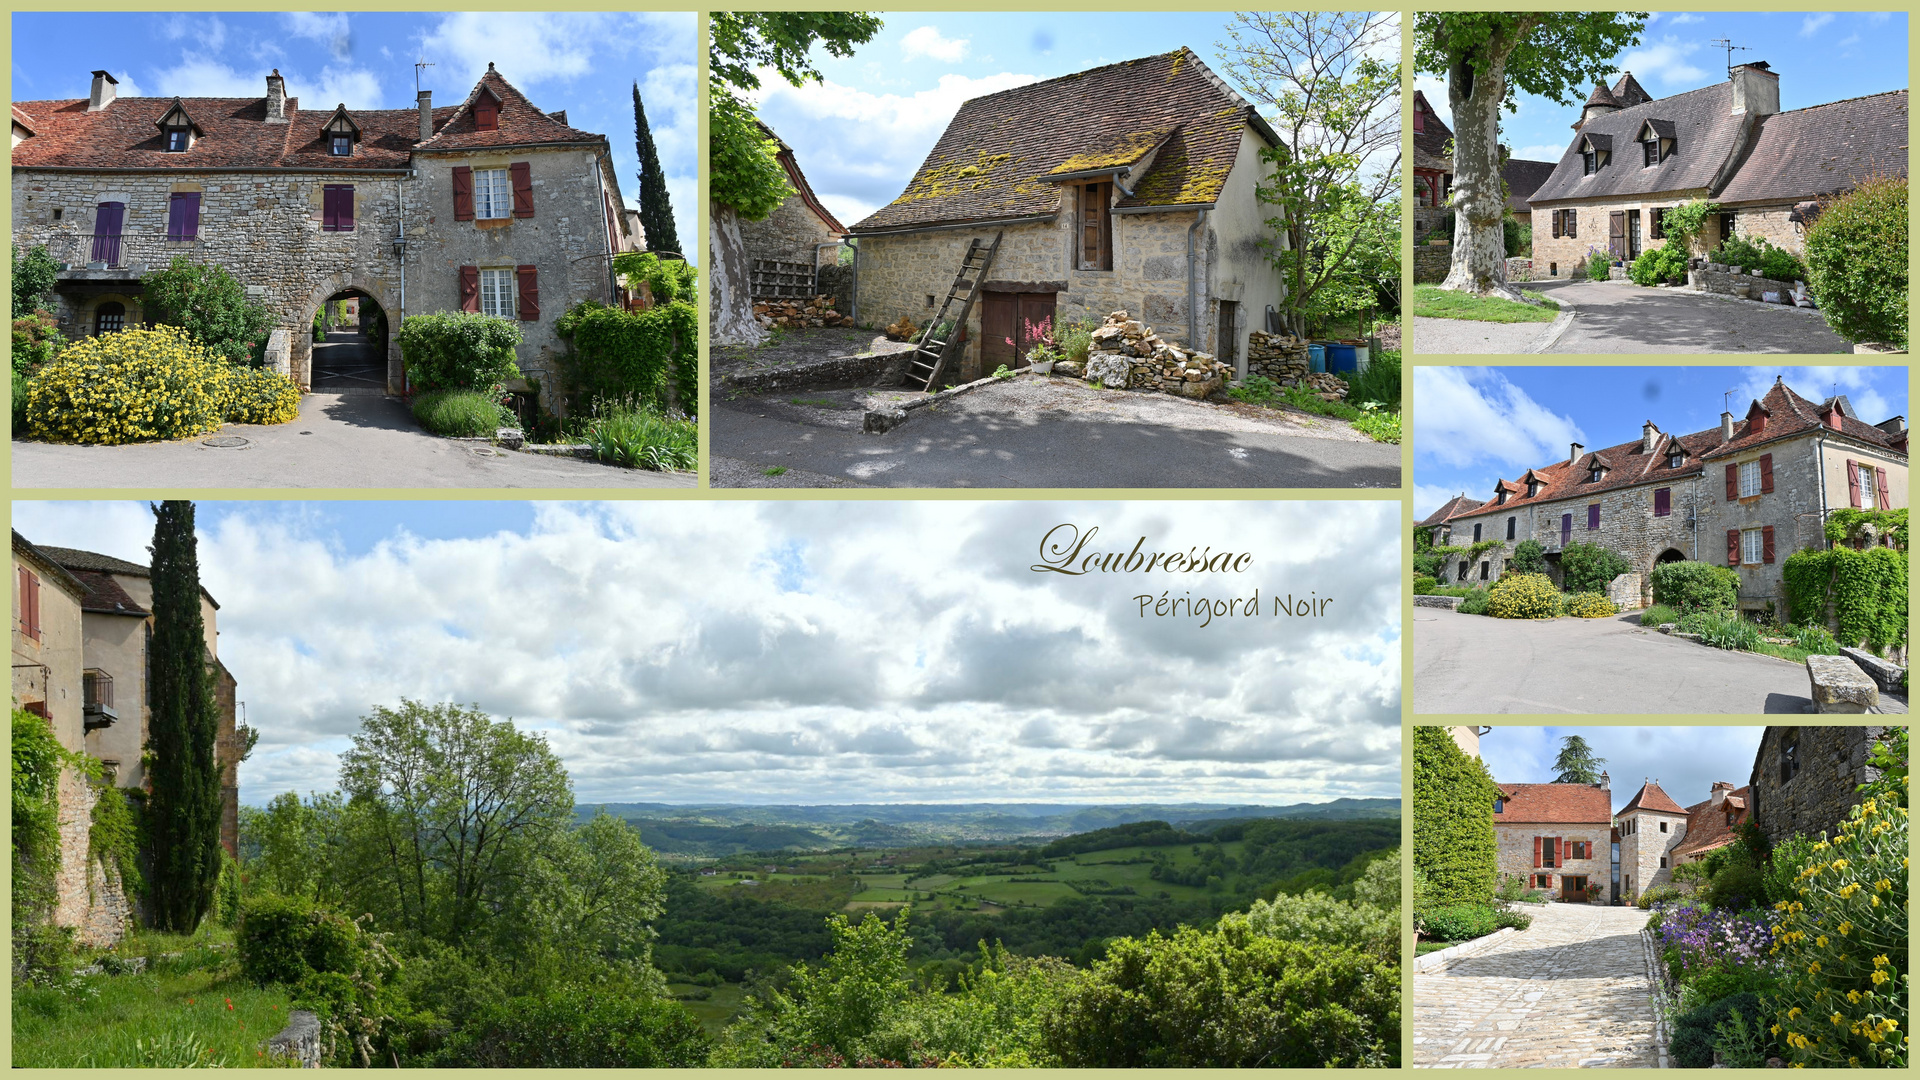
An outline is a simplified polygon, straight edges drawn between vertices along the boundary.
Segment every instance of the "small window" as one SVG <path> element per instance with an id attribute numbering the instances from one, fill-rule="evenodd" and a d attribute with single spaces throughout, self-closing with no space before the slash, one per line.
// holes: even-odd
<path id="1" fill-rule="evenodd" d="M 1869 509 L 1878 508 L 1874 466 L 1866 464 L 1860 464 L 1856 466 L 1858 473 L 1858 482 L 1864 506 Z"/>
<path id="2" fill-rule="evenodd" d="M 1488 580 L 1490 569 L 1490 561 L 1483 561 L 1480 566 L 1479 578 L 1483 581 Z"/>
<path id="3" fill-rule="evenodd" d="M 1550 262 L 1550 276 L 1557 277 L 1557 262 Z"/>
<path id="4" fill-rule="evenodd" d="M 1655 239 L 1664 239 L 1664 216 L 1668 208 L 1661 207 L 1651 209 L 1649 213 L 1651 237 Z"/>
<path id="5" fill-rule="evenodd" d="M 330 138 L 330 146 L 329 153 L 333 156 L 351 156 L 353 141 L 350 135 L 335 135 Z"/>
<path id="6" fill-rule="evenodd" d="M 99 305 L 96 310 L 95 333 L 101 335 L 116 333 L 124 329 L 126 308 L 121 302 L 109 301 Z"/>
<path id="7" fill-rule="evenodd" d="M 1517 519 L 1514 517 L 1508 517 L 1506 524 L 1506 540 L 1514 540 L 1516 533 L 1516 523 Z"/>
<path id="8" fill-rule="evenodd" d="M 1589 482 L 1599 482 L 1602 476 L 1602 470 L 1599 465 L 1595 465 L 1590 469 Z"/>
<path id="9" fill-rule="evenodd" d="M 515 317 L 514 300 L 514 271 L 510 269 L 481 269 L 480 274 L 480 293 L 481 309 L 484 314 L 510 319 Z"/>
<path id="10" fill-rule="evenodd" d="M 59 221 L 63 219 L 63 208 L 59 208 L 55 207 L 52 212 L 52 220 Z"/>
<path id="11" fill-rule="evenodd" d="M 1079 270 L 1104 271 L 1113 269 L 1112 247 L 1111 204 L 1112 186 L 1110 182 L 1083 184 L 1080 189 L 1079 253 L 1078 266 Z"/>
<path id="12" fill-rule="evenodd" d="M 1601 505 L 1597 503 L 1588 505 L 1587 522 L 1587 529 L 1590 531 L 1599 530 L 1601 521 Z"/>
<path id="13" fill-rule="evenodd" d="M 1590 149 L 1583 152 L 1583 175 L 1590 175 L 1597 171 L 1598 166 L 1597 161 L 1597 155 L 1594 150 Z"/>
<path id="14" fill-rule="evenodd" d="M 1659 831 L 1663 833 L 1667 832 L 1669 823 L 1665 821 L 1661 821 L 1659 824 Z"/>
<path id="15" fill-rule="evenodd" d="M 1739 497 L 1744 498 L 1761 494 L 1762 480 L 1762 471 L 1758 459 L 1740 464 L 1738 470 L 1738 485 Z"/>
<path id="16" fill-rule="evenodd" d="M 1719 227 L 1719 233 L 1721 240 L 1729 239 L 1735 236 L 1736 212 L 1725 212 L 1718 215 Z"/>
<path id="17" fill-rule="evenodd" d="M 1677 469 L 1681 467 L 1684 461 L 1684 454 L 1680 451 L 1676 450 L 1669 453 L 1667 464 L 1669 468 Z"/>
<path id="18" fill-rule="evenodd" d="M 1494 814 L 1502 813 L 1504 809 L 1504 798 L 1496 798 L 1494 801 Z"/>
<path id="19" fill-rule="evenodd" d="M 1477 523 L 1474 526 L 1473 541 L 1478 544 L 1482 538 L 1482 527 L 1483 523 Z"/>
<path id="20" fill-rule="evenodd" d="M 1650 167 L 1658 164 L 1660 159 L 1658 139 L 1643 141 L 1644 167 Z"/>
<path id="21" fill-rule="evenodd" d="M 1660 862 L 1661 869 L 1668 868 L 1668 857 L 1662 856 Z"/>
<path id="22" fill-rule="evenodd" d="M 1780 755 L 1780 784 L 1789 783 L 1797 774 L 1800 764 L 1798 754 L 1798 732 L 1790 730 L 1783 736 Z"/>
<path id="23" fill-rule="evenodd" d="M 190 132 L 184 128 L 171 128 L 166 132 L 166 148 L 168 152 L 183 152 L 189 148 Z"/>
<path id="24" fill-rule="evenodd" d="M 1741 540 L 1742 564 L 1757 565 L 1762 563 L 1764 559 L 1764 552 L 1763 533 L 1761 529 L 1748 529 L 1741 532 Z"/>
<path id="25" fill-rule="evenodd" d="M 1470 571 L 1470 562 L 1466 561 L 1461 561 L 1459 565 L 1458 580 L 1464 581 L 1468 578 Z"/>
<path id="26" fill-rule="evenodd" d="M 503 219 L 511 216 L 512 208 L 511 187 L 507 169 L 474 169 L 473 174 L 475 217 L 481 219 Z"/>

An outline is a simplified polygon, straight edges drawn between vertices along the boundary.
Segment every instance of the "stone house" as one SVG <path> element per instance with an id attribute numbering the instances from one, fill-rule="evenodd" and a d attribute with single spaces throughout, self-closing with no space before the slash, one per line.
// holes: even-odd
<path id="1" fill-rule="evenodd" d="M 777 159 L 794 191 L 766 220 L 740 222 L 741 237 L 749 259 L 754 263 L 769 261 L 806 264 L 816 268 L 836 265 L 846 229 L 821 202 L 799 167 L 793 149 L 763 123 L 758 123 L 763 136 L 778 145 Z"/>
<path id="2" fill-rule="evenodd" d="M 909 184 L 893 202 L 854 225 L 856 316 L 864 325 L 885 326 L 905 316 L 922 325 L 935 315 L 971 241 L 1005 235 L 968 324 L 957 373 L 961 380 L 1025 364 L 1030 325 L 1099 319 L 1124 308 L 1164 338 L 1213 355 L 1246 376 L 1248 333 L 1269 329 L 1283 295 L 1282 278 L 1268 256 L 1284 239 L 1265 223 L 1271 212 L 1255 191 L 1269 170 L 1261 155 L 1282 145 L 1276 131 L 1189 49 L 1182 48 L 972 99 L 963 104 Z"/>
<path id="3" fill-rule="evenodd" d="M 1825 519 L 1836 508 L 1897 509 L 1907 507 L 1907 429 L 1901 416 L 1870 424 L 1859 419 L 1844 394 L 1816 404 L 1777 381 L 1762 399 L 1753 401 L 1741 421 L 1724 412 L 1718 428 L 1675 437 L 1648 420 L 1639 439 L 1593 451 L 1572 443 L 1566 458 L 1497 483 L 1491 496 L 1464 510 L 1454 500 L 1420 524 L 1450 537 L 1449 547 L 1496 542 L 1476 557 L 1450 559 L 1440 580 L 1450 583 L 1489 583 L 1510 567 L 1516 544 L 1531 538 L 1544 546 L 1550 574 L 1561 582 L 1560 555 L 1570 543 L 1597 543 L 1624 555 L 1631 568 L 1609 586 L 1609 598 L 1629 609 L 1651 603 L 1650 573 L 1656 564 L 1675 561 L 1722 561 L 1740 574 L 1739 608 L 1786 617 L 1782 564 L 1794 550 L 1826 548 Z"/>
<path id="4" fill-rule="evenodd" d="M 1686 838 L 1690 815 L 1660 787 L 1657 780 L 1647 780 L 1636 794 L 1612 819 L 1619 832 L 1620 901 L 1632 905 L 1644 891 L 1657 885 L 1670 884 L 1678 850 Z"/>
<path id="5" fill-rule="evenodd" d="M 1878 778 L 1880 771 L 1868 764 L 1869 753 L 1886 728 L 1877 726 L 1768 726 L 1763 734 L 1749 779 L 1751 820 L 1775 845 L 1793 835 L 1816 837 L 1823 833 L 1831 835 L 1859 801 L 1858 787 Z"/>
<path id="6" fill-rule="evenodd" d="M 1611 868 L 1611 798 L 1606 775 L 1598 784 L 1547 783 L 1519 784 L 1499 783 L 1500 797 L 1494 801 L 1493 815 L 1497 844 L 1497 864 L 1502 879 L 1517 878 L 1555 899 L 1579 902 L 1602 899 Z"/>
<path id="7" fill-rule="evenodd" d="M 1416 221 L 1437 221 L 1440 214 L 1424 217 L 1422 211 L 1438 211 L 1445 207 L 1450 197 L 1453 165 L 1451 151 L 1452 131 L 1428 102 L 1422 91 L 1415 90 L 1413 104 L 1413 132 L 1414 154 L 1412 165 L 1414 186 Z"/>
<path id="8" fill-rule="evenodd" d="M 1730 781 L 1718 781 L 1711 785 L 1709 798 L 1686 807 L 1688 818 L 1683 841 L 1673 849 L 1672 856 L 1675 866 L 1703 860 L 1714 851 L 1727 847 L 1736 841 L 1736 828 L 1748 821 L 1752 785 L 1735 789 Z"/>
<path id="9" fill-rule="evenodd" d="M 226 267 L 279 321 L 266 359 L 304 388 L 312 386 L 310 324 L 322 304 L 351 296 L 388 313 L 387 391 L 404 390 L 397 331 L 404 316 L 448 310 L 482 311 L 520 322 L 519 366 L 534 378 L 551 373 L 559 343 L 552 323 L 576 301 L 614 299 L 610 254 L 634 245 L 604 136 L 568 127 L 565 111 L 541 111 L 491 67 L 458 104 L 435 108 L 431 91 L 420 91 L 415 110 L 303 109 L 275 70 L 259 98 L 120 98 L 112 75 L 96 70 L 89 98 L 14 102 L 12 238 L 21 247 L 44 244 L 62 268 L 55 286 L 58 320 L 70 339 L 142 323 L 140 277 L 177 257 Z"/>
<path id="10" fill-rule="evenodd" d="M 1627 71 L 1612 88 L 1597 84 L 1573 126 L 1576 136 L 1550 175 L 1531 196 L 1532 208 L 1543 211 L 1547 227 L 1534 230 L 1535 276 L 1570 277 L 1593 250 L 1627 262 L 1666 242 L 1661 216 L 1678 203 L 1705 198 L 1720 205 L 1699 236 L 1702 251 L 1715 249 L 1726 236 L 1760 238 L 1799 254 L 1804 253 L 1806 228 L 1817 215 L 1820 199 L 1848 191 L 1866 177 L 1881 174 L 1905 177 L 1907 170 L 1907 90 L 1899 90 L 1781 113 L 1779 77 L 1765 61 L 1735 66 L 1725 82 L 1658 99 L 1651 97 Z"/>

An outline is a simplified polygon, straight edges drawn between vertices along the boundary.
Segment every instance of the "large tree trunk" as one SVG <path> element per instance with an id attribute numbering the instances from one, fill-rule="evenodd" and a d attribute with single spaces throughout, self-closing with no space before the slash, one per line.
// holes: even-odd
<path id="1" fill-rule="evenodd" d="M 1454 178 L 1451 201 L 1456 221 L 1451 266 L 1440 288 L 1525 302 L 1519 291 L 1506 284 L 1503 226 L 1505 204 L 1499 158 L 1499 114 L 1505 94 L 1505 64 L 1510 48 L 1495 40 L 1484 45 L 1489 62 L 1486 72 L 1476 72 L 1468 59 L 1458 59 L 1449 71 L 1449 97 L 1454 129 Z"/>
<path id="2" fill-rule="evenodd" d="M 710 255 L 713 265 L 709 278 L 711 301 L 710 337 L 713 345 L 757 346 L 765 340 L 766 332 L 754 318 L 750 294 L 749 261 L 740 230 L 738 215 L 734 208 L 710 201 Z"/>

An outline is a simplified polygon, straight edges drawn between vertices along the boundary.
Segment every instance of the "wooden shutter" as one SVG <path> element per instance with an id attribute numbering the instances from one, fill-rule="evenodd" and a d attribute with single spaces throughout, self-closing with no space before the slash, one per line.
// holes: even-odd
<path id="1" fill-rule="evenodd" d="M 1892 509 L 1890 499 L 1886 469 L 1879 467 L 1874 467 L 1875 479 L 1878 498 L 1876 509 L 1887 510 Z"/>
<path id="2" fill-rule="evenodd" d="M 1760 457 L 1761 489 L 1762 493 L 1770 493 L 1773 489 L 1773 478 L 1771 454 L 1764 454 Z"/>
<path id="3" fill-rule="evenodd" d="M 353 187 L 349 185 L 325 185 L 323 189 L 323 231 L 352 231 L 354 226 L 353 203 Z"/>
<path id="4" fill-rule="evenodd" d="M 1775 531 L 1773 526 L 1764 526 L 1762 530 L 1763 550 L 1763 563 L 1770 564 L 1775 561 Z"/>
<path id="5" fill-rule="evenodd" d="M 473 111 L 476 128 L 480 130 L 493 130 L 497 128 L 498 102 L 488 93 L 483 91 L 475 100 Z"/>
<path id="6" fill-rule="evenodd" d="M 1567 217 L 1565 235 L 1569 238 L 1577 238 L 1577 210 L 1573 209 L 1566 210 Z"/>
<path id="7" fill-rule="evenodd" d="M 514 162 L 509 167 L 513 197 L 513 216 L 520 218 L 529 218 L 534 216 L 533 195 L 530 174 L 530 162 Z"/>
<path id="8" fill-rule="evenodd" d="M 1741 534 L 1739 529 L 1729 529 L 1727 533 L 1728 557 L 1728 565 L 1736 567 L 1740 565 L 1741 553 Z"/>
<path id="9" fill-rule="evenodd" d="M 1655 516 L 1668 516 L 1671 512 L 1671 491 L 1667 488 L 1655 490 Z"/>
<path id="10" fill-rule="evenodd" d="M 169 241 L 188 241 L 196 238 L 199 212 L 200 193 L 176 193 L 171 195 L 169 202 L 168 237 Z"/>
<path id="11" fill-rule="evenodd" d="M 40 579 L 29 570 L 21 568 L 21 605 L 23 634 L 32 640 L 39 641 L 41 637 L 40 612 Z"/>
<path id="12" fill-rule="evenodd" d="M 1552 237 L 1559 238 L 1563 236 L 1563 211 L 1559 210 L 1554 210 L 1551 215 L 1551 219 Z"/>
<path id="13" fill-rule="evenodd" d="M 1590 530 L 1597 530 L 1600 526 L 1600 517 L 1601 509 L 1600 504 L 1591 504 L 1588 508 L 1588 519 L 1587 528 Z"/>
<path id="14" fill-rule="evenodd" d="M 1845 462 L 1850 496 L 1850 506 L 1857 508 L 1862 507 L 1859 477 L 1859 463 L 1851 458 Z"/>
<path id="15" fill-rule="evenodd" d="M 1609 214 L 1609 249 L 1613 258 L 1624 260 L 1626 256 L 1626 215 L 1624 211 L 1614 211 Z"/>
<path id="16" fill-rule="evenodd" d="M 1562 514 L 1561 525 L 1561 546 L 1565 547 L 1569 541 L 1572 527 L 1571 524 L 1572 519 L 1570 513 Z"/>
<path id="17" fill-rule="evenodd" d="M 540 316 L 538 297 L 537 272 L 535 265 L 519 265 L 517 269 L 519 320 L 524 321 L 536 321 Z"/>
<path id="18" fill-rule="evenodd" d="M 1539 868 L 1542 864 L 1542 843 L 1544 838 L 1539 836 L 1534 837 L 1533 863 L 1534 867 Z"/>
<path id="19" fill-rule="evenodd" d="M 459 274 L 460 310 L 467 312 L 476 312 L 480 311 L 479 288 L 479 270 L 477 266 L 460 266 Z"/>
<path id="20" fill-rule="evenodd" d="M 1726 498 L 1730 502 L 1738 501 L 1739 496 L 1738 464 L 1728 464 L 1725 468 Z"/>
<path id="21" fill-rule="evenodd" d="M 472 168 L 467 166 L 457 166 L 452 171 L 454 207 L 455 221 L 471 221 L 474 217 Z"/>

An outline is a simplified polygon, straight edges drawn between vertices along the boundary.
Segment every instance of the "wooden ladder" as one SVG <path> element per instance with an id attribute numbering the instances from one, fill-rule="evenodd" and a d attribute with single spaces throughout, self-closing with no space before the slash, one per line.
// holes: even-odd
<path id="1" fill-rule="evenodd" d="M 977 237 L 971 240 L 961 267 L 938 312 L 925 329 L 910 358 L 905 376 L 907 384 L 923 390 L 932 390 L 946 364 L 953 339 L 963 332 L 971 311 L 1002 240 L 1004 231 L 996 232 L 990 244 Z M 957 303 L 958 312 L 952 316 L 946 340 L 935 339 L 935 331 L 947 323 Z"/>

